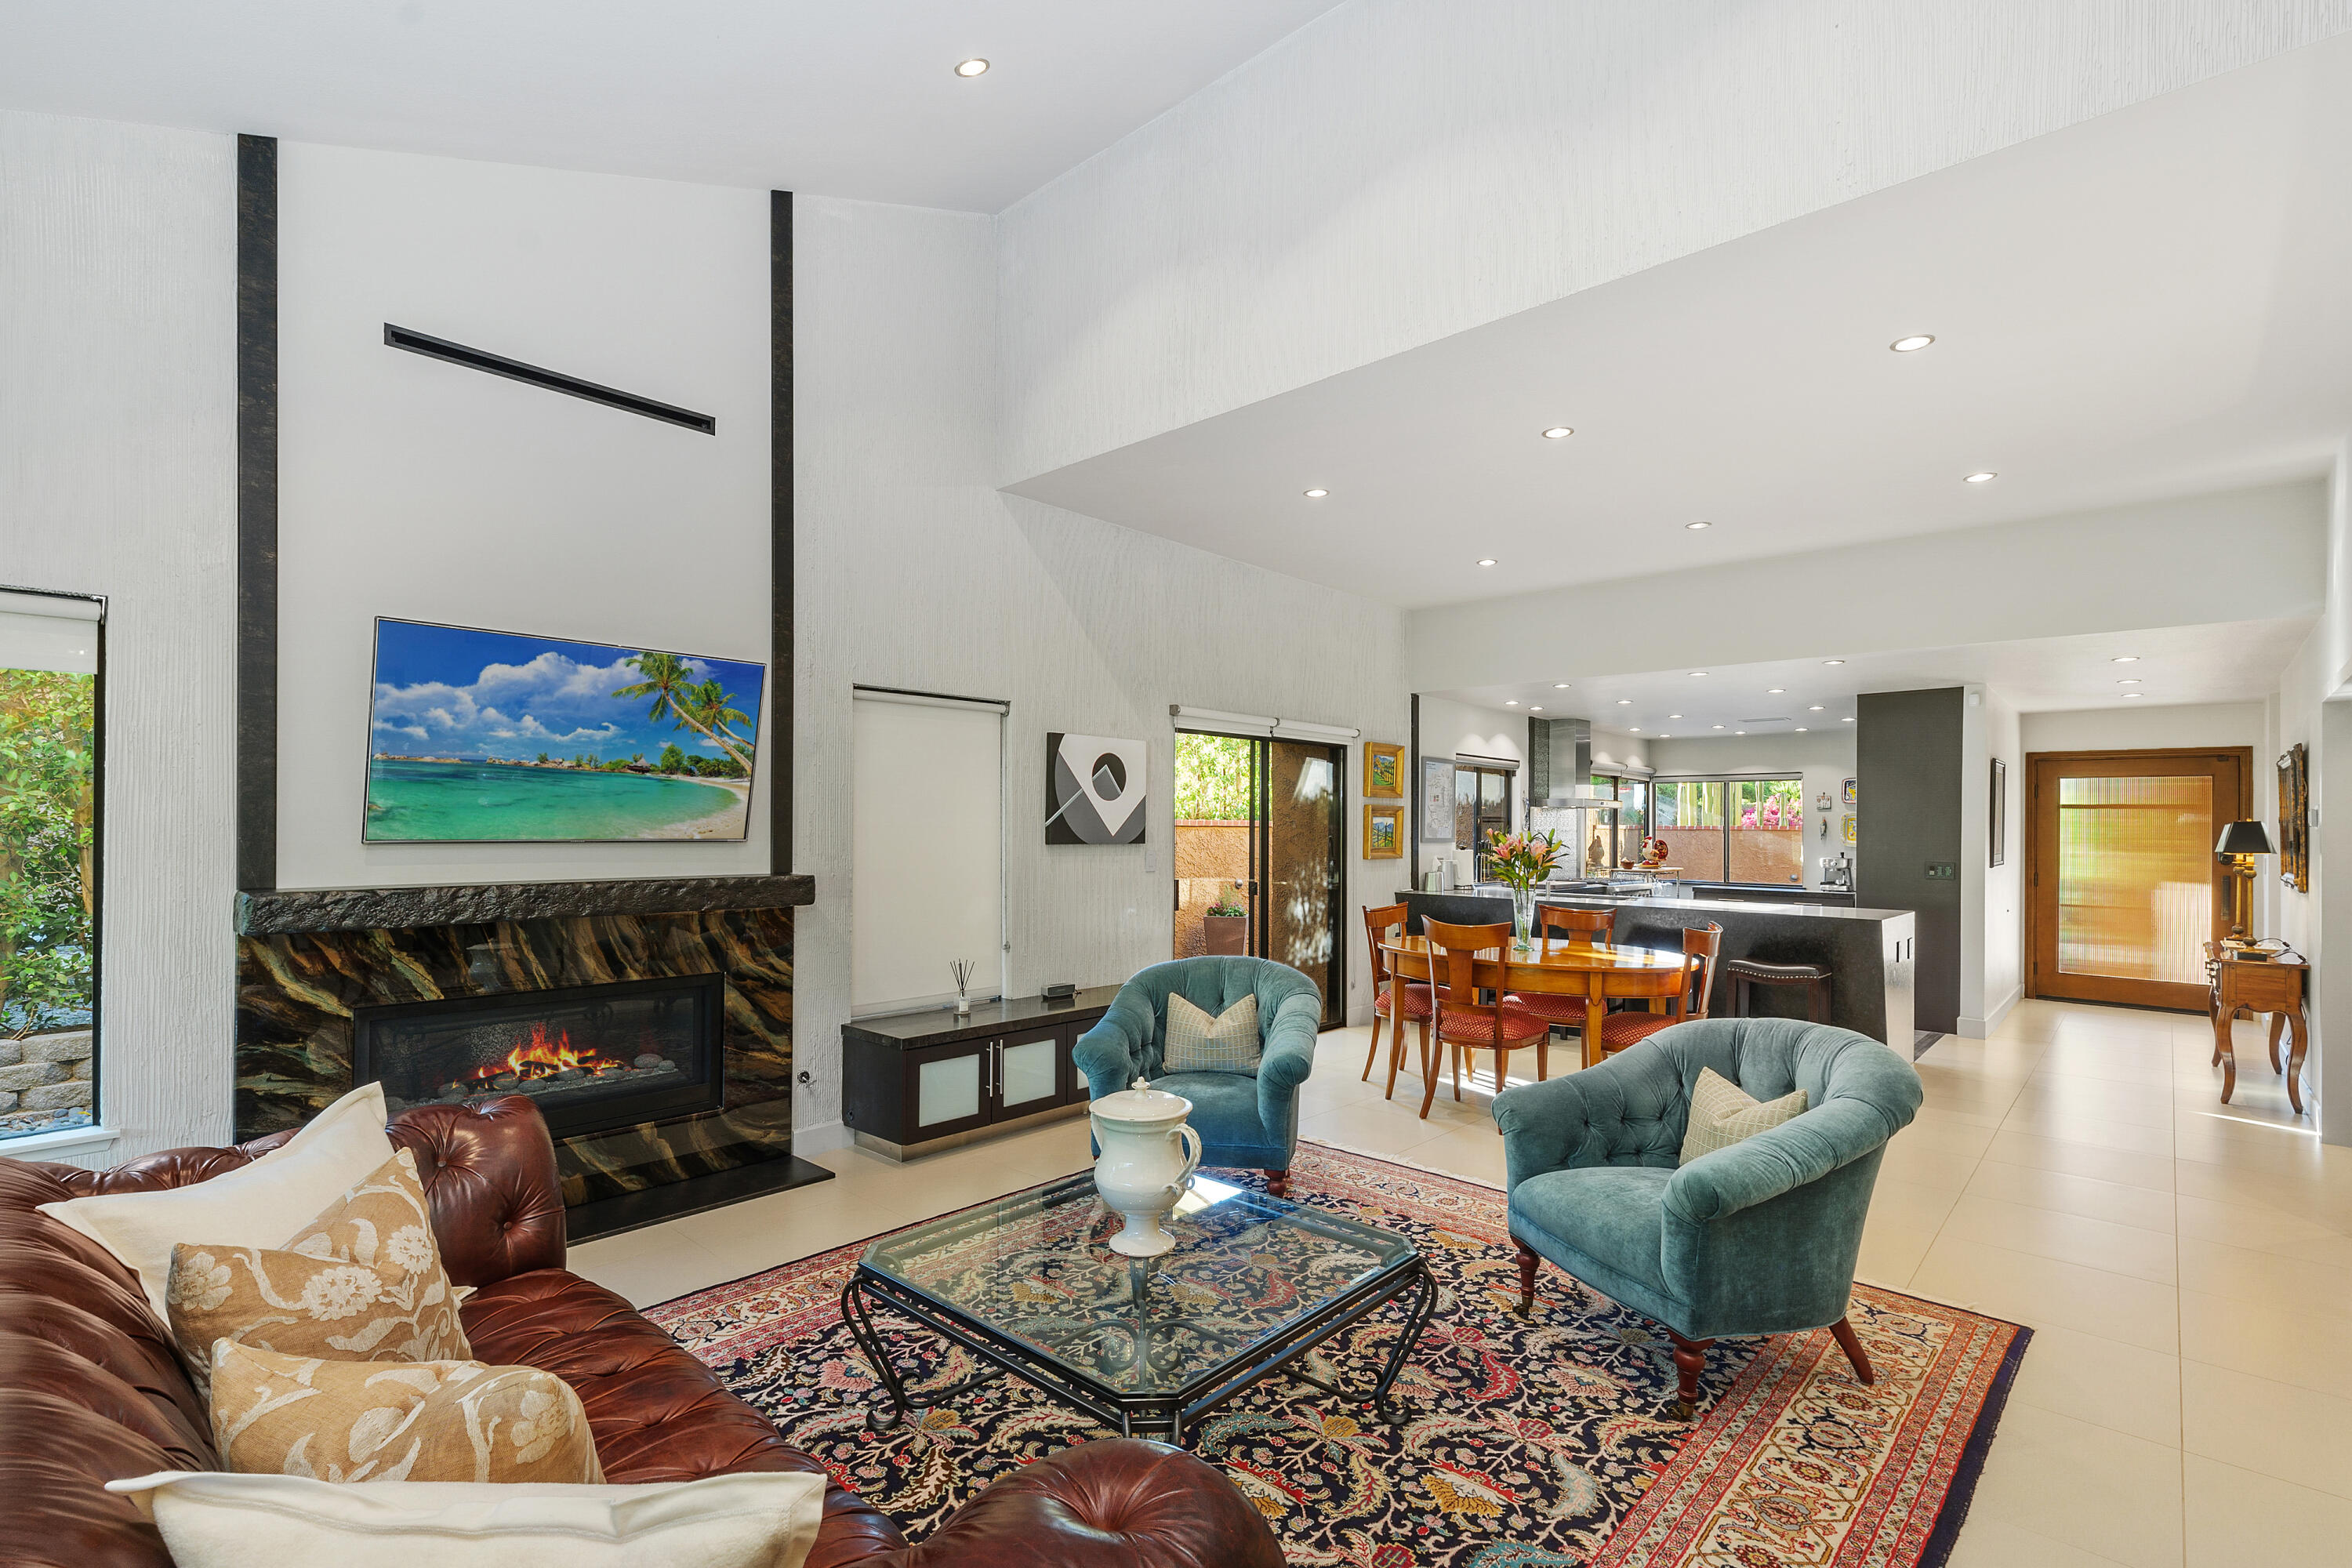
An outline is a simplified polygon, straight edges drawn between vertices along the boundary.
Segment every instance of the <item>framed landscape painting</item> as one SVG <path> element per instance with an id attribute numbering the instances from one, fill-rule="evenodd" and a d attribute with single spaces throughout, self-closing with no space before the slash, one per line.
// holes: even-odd
<path id="1" fill-rule="evenodd" d="M 1364 793 L 1367 796 L 1386 799 L 1402 799 L 1404 794 L 1402 775 L 1405 763 L 1403 747 L 1397 745 L 1366 742 L 1364 745 Z"/>
<path id="2" fill-rule="evenodd" d="M 758 663 L 388 618 L 376 620 L 363 842 L 605 842 L 652 839 L 742 841 L 746 837 L 765 667 Z"/>
<path id="3" fill-rule="evenodd" d="M 1383 805 L 1368 804 L 1364 807 L 1364 858 L 1370 859 L 1402 858 L 1404 807 L 1401 805 Z"/>

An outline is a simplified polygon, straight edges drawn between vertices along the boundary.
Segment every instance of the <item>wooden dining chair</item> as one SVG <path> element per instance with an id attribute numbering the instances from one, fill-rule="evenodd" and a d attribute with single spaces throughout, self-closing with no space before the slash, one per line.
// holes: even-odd
<path id="1" fill-rule="evenodd" d="M 1708 1017 L 1708 1001 L 1719 958 L 1724 928 L 1713 921 L 1706 925 L 1684 928 L 1681 946 L 1685 956 L 1701 959 L 1693 986 L 1696 998 L 1676 997 L 1674 1010 L 1666 1013 L 1631 1011 L 1610 1014 L 1602 1022 L 1601 1045 L 1605 1058 L 1679 1022 Z"/>
<path id="2" fill-rule="evenodd" d="M 1460 1101 L 1462 1058 L 1465 1053 L 1482 1049 L 1494 1051 L 1496 1094 L 1507 1085 L 1507 1059 L 1512 1049 L 1532 1044 L 1537 1049 L 1538 1079 L 1547 1076 L 1549 1024 L 1528 1012 L 1508 992 L 1508 966 L 1503 970 L 1504 985 L 1493 989 L 1493 1000 L 1482 1002 L 1474 965 L 1478 957 L 1498 958 L 1511 933 L 1509 924 L 1459 926 L 1424 918 L 1424 931 L 1430 945 L 1439 1049 L 1450 1053 L 1454 1098 Z M 1429 1071 L 1420 1114 L 1426 1118 L 1435 1092 L 1434 1071 Z"/>
<path id="3" fill-rule="evenodd" d="M 1607 944 L 1613 939 L 1614 909 L 1598 910 L 1538 903 L 1534 917 L 1534 933 L 1540 939 L 1542 954 L 1549 955 L 1557 931 L 1571 943 Z M 1511 997 L 1513 1003 L 1549 1025 L 1581 1033 L 1586 1016 L 1586 1001 L 1581 995 L 1531 994 Z"/>
<path id="4" fill-rule="evenodd" d="M 1385 1099 L 1391 1099 L 1403 1054 L 1404 1028 L 1408 1020 L 1419 1026 L 1423 1077 L 1431 1077 L 1426 1025 L 1433 1007 L 1432 988 L 1428 984 L 1400 979 L 1391 968 L 1382 945 L 1391 931 L 1401 932 L 1407 917 L 1407 904 L 1363 908 L 1375 987 L 1374 1023 L 1361 1080 L 1367 1081 L 1379 1051 L 1381 1020 L 1389 1021 L 1391 1031 Z"/>

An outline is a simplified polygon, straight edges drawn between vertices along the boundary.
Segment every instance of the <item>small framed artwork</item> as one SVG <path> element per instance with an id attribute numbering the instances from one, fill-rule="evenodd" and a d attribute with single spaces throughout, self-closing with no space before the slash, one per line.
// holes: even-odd
<path id="1" fill-rule="evenodd" d="M 1856 817 L 1851 814 L 1843 814 L 1842 818 L 1842 841 L 1848 846 L 1856 845 Z"/>
<path id="2" fill-rule="evenodd" d="M 1400 858 L 1403 857 L 1404 807 L 1401 805 L 1388 805 L 1367 804 L 1364 807 L 1363 857 L 1368 859 Z"/>
<path id="3" fill-rule="evenodd" d="M 1402 773 L 1404 765 L 1404 752 L 1402 746 L 1366 742 L 1364 745 L 1364 794 L 1370 797 L 1387 799 L 1402 799 L 1403 795 Z"/>
<path id="4" fill-rule="evenodd" d="M 1423 757 L 1422 763 L 1420 839 L 1425 843 L 1454 844 L 1455 838 L 1455 767 L 1452 760 Z"/>
<path id="5" fill-rule="evenodd" d="M 1147 755 L 1144 742 L 1060 732 L 1046 734 L 1047 797 L 1044 840 L 1050 845 L 1127 845 L 1145 843 Z"/>
<path id="6" fill-rule="evenodd" d="M 1990 763 L 1990 795 L 1989 813 L 1990 851 L 1989 867 L 1998 868 L 2005 863 L 2006 763 L 1995 757 Z"/>
<path id="7" fill-rule="evenodd" d="M 1857 806 L 1858 801 L 1857 782 L 1855 778 L 1848 777 L 1842 782 L 1841 801 L 1843 807 L 1850 810 Z"/>

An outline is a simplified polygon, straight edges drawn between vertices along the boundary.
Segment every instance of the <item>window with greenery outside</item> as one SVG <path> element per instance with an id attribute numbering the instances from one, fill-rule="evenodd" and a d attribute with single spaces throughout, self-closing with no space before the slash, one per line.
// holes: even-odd
<path id="1" fill-rule="evenodd" d="M 0 669 L 0 1137 L 90 1124 L 93 1119 L 91 1054 L 85 1037 L 66 1037 L 90 1026 L 93 1016 L 95 795 L 94 676 L 47 670 Z"/>
<path id="2" fill-rule="evenodd" d="M 1187 734 L 1180 736 L 1175 751 L 1175 783 L 1174 818 L 1180 821 L 1250 821 L 1253 816 L 1252 742 L 1244 738 Z"/>

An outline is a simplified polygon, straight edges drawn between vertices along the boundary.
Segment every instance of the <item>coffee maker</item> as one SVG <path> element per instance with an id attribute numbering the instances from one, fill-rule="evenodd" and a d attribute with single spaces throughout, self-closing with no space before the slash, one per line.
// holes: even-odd
<path id="1" fill-rule="evenodd" d="M 1820 887 L 1825 890 L 1836 890 L 1851 892 L 1853 889 L 1853 863 L 1846 854 L 1842 851 L 1834 857 L 1822 857 L 1819 861 L 1821 871 Z"/>

